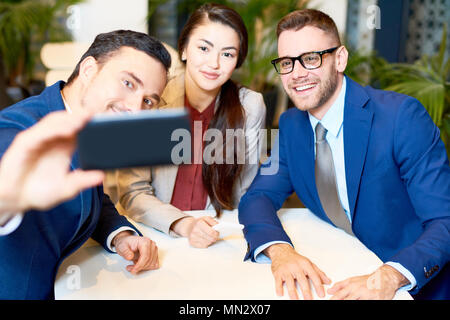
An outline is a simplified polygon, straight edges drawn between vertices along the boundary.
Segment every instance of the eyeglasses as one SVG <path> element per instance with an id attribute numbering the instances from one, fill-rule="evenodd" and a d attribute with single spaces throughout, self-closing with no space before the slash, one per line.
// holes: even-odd
<path id="1" fill-rule="evenodd" d="M 293 71 L 297 59 L 303 67 L 308 70 L 312 70 L 321 67 L 322 63 L 322 56 L 327 53 L 331 53 L 335 51 L 339 47 L 335 47 L 321 51 L 317 51 L 304 53 L 296 57 L 283 57 L 275 59 L 271 61 L 277 73 L 282 75 L 290 73 Z"/>

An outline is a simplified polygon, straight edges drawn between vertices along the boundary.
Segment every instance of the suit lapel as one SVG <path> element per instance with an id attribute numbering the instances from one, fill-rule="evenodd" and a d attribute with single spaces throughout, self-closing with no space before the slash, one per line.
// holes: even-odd
<path id="1" fill-rule="evenodd" d="M 365 162 L 373 116 L 373 112 L 365 108 L 369 98 L 362 87 L 347 77 L 347 90 L 344 111 L 344 148 L 345 164 L 347 191 L 349 203 L 349 207 L 353 220 L 356 203 L 358 195 L 361 177 Z"/>

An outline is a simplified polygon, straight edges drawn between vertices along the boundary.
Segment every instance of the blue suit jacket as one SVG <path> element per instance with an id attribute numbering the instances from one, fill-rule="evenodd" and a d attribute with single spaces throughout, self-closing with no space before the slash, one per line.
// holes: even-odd
<path id="1" fill-rule="evenodd" d="M 347 88 L 344 111 L 344 144 L 346 179 L 353 232 L 364 244 L 384 261 L 399 262 L 413 274 L 417 281 L 417 286 L 411 292 L 421 298 L 450 298 L 450 282 L 449 269 L 446 265 L 450 256 L 450 169 L 444 145 L 440 138 L 439 131 L 423 107 L 416 99 L 403 95 L 361 86 L 347 77 Z M 276 213 L 294 190 L 306 207 L 323 220 L 331 223 L 321 205 L 315 183 L 314 162 L 314 141 L 312 128 L 307 113 L 294 108 L 282 114 L 279 124 L 279 142 L 273 150 L 273 156 L 263 165 L 248 191 L 241 200 L 239 207 L 239 221 L 245 225 L 244 232 L 249 248 L 245 259 L 253 259 L 254 249 L 265 243 L 278 240 L 291 242 L 282 227 Z M 279 170 L 275 175 L 262 175 L 261 170 L 278 162 Z"/>
<path id="2" fill-rule="evenodd" d="M 54 282 L 57 270 L 62 260 L 79 247 L 91 236 L 108 250 L 106 246 L 106 240 L 109 234 L 120 227 L 125 226 L 131 227 L 139 233 L 124 217 L 119 215 L 108 196 L 103 194 L 102 187 L 96 187 L 82 192 L 75 198 L 45 212 L 37 211 L 30 211 L 25 214 L 21 224 L 13 233 L 0 237 L 0 299 L 54 299 Z M 33 125 L 48 113 L 59 110 L 64 110 L 64 105 L 60 93 L 64 83 L 59 82 L 45 89 L 42 94 L 29 98 L 10 107 L 0 112 L 0 158 L 17 133 Z M 78 158 L 75 153 L 71 165 L 72 169 L 79 168 Z"/>

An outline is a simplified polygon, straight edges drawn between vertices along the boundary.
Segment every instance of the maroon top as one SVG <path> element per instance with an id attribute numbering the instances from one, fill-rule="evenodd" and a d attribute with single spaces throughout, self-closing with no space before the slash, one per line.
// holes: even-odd
<path id="1" fill-rule="evenodd" d="M 191 142 L 192 157 L 191 164 L 183 164 L 179 165 L 175 184 L 171 200 L 171 204 L 181 210 L 201 210 L 205 209 L 208 194 L 203 184 L 202 175 L 203 149 L 203 137 L 208 127 L 210 122 L 214 115 L 215 104 L 215 100 L 201 113 L 191 106 L 187 98 L 185 96 L 185 104 L 190 115 L 192 137 Z M 201 135 L 195 133 L 199 130 L 201 124 Z"/>

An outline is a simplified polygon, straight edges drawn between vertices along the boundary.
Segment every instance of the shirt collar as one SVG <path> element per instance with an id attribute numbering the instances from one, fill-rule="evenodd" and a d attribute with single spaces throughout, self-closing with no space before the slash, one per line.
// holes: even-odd
<path id="1" fill-rule="evenodd" d="M 342 87 L 338 97 L 331 107 L 320 121 L 308 112 L 310 122 L 314 131 L 318 122 L 320 122 L 327 131 L 332 134 L 337 138 L 342 127 L 344 115 L 344 111 L 346 88 L 346 79 L 347 78 L 343 77 Z"/>
<path id="2" fill-rule="evenodd" d="M 63 103 L 65 107 L 67 112 L 70 114 L 72 113 L 72 110 L 69 105 L 65 99 L 64 94 L 63 96 L 62 88 L 60 91 L 61 97 L 63 101 Z"/>

